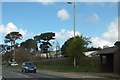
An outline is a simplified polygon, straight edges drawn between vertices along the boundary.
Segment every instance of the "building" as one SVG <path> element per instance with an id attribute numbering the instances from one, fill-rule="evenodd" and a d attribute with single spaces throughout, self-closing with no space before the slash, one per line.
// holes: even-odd
<path id="1" fill-rule="evenodd" d="M 120 43 L 116 42 L 115 44 L 116 45 L 112 47 L 108 47 L 104 48 L 103 49 L 98 51 L 99 56 L 100 54 L 101 66 L 101 72 L 110 72 L 120 74 Z"/>
<path id="2" fill-rule="evenodd" d="M 84 52 L 84 55 L 90 57 L 98 56 L 96 54 L 99 52 L 97 51 L 87 51 L 89 52 Z"/>

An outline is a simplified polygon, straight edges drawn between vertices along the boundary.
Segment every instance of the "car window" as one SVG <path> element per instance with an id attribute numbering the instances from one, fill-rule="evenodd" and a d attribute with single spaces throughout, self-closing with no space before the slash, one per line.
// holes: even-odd
<path id="1" fill-rule="evenodd" d="M 26 63 L 27 66 L 34 66 L 34 64 L 32 63 Z"/>

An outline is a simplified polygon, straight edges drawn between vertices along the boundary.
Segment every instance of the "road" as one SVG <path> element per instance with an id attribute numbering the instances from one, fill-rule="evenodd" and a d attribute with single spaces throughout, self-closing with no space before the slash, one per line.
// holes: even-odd
<path id="1" fill-rule="evenodd" d="M 2 68 L 0 66 L 0 80 L 2 79 Z"/>
<path id="2" fill-rule="evenodd" d="M 5 68 L 3 69 L 2 70 L 2 74 L 3 78 L 6 78 L 3 80 L 20 80 L 18 79 L 22 80 L 26 79 L 24 80 L 30 80 L 28 79 L 33 80 L 43 80 L 47 79 L 52 80 L 72 80 L 70 79 L 75 80 L 80 80 L 82 77 L 82 80 L 87 80 L 83 78 L 91 78 L 93 80 L 92 78 L 94 78 L 94 80 L 99 79 L 99 80 L 103 80 L 103 79 L 103 77 L 95 76 L 91 75 L 79 74 L 72 74 L 61 72 L 54 72 L 38 70 L 37 73 L 24 73 L 20 71 L 22 70 L 18 69 L 15 69 Z M 105 80 L 110 80 L 108 79 L 104 79 Z"/>
<path id="3" fill-rule="evenodd" d="M 2 76 L 5 78 L 64 78 L 64 77 L 53 75 L 48 74 L 43 72 L 38 72 L 37 70 L 37 73 L 24 73 L 20 71 L 22 70 L 18 69 L 12 69 L 6 68 L 8 69 L 3 69 L 2 72 Z"/>

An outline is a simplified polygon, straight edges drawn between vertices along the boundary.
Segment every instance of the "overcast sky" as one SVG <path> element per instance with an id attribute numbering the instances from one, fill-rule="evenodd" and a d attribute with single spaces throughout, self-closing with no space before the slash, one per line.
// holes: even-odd
<path id="1" fill-rule="evenodd" d="M 22 42 L 23 41 L 27 40 L 25 39 L 33 38 L 35 35 L 40 34 L 44 32 L 55 32 L 56 34 L 55 38 L 60 44 L 61 45 L 69 38 L 73 36 L 73 18 L 74 20 L 73 14 L 74 16 L 73 9 L 73 4 L 68 4 L 65 2 L 38 2 L 40 1 L 33 2 L 29 1 L 25 2 L 8 2 L 6 1 L 6 2 L 2 2 L 2 10 L 0 9 L 2 12 L 2 22 L 0 25 L 0 43 L 1 45 L 4 41 L 4 36 L 10 32 L 13 31 L 19 31 L 23 36 Z M 76 5 L 76 35 L 81 35 L 91 37 L 92 45 L 95 47 L 103 47 L 104 45 L 113 46 L 113 45 L 118 39 L 118 3 L 116 2 L 77 2 Z"/>

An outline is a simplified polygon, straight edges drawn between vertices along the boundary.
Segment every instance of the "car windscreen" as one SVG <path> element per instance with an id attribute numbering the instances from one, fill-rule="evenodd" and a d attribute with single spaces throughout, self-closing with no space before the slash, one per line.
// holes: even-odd
<path id="1" fill-rule="evenodd" d="M 25 63 L 26 66 L 34 67 L 34 64 L 32 63 Z"/>

